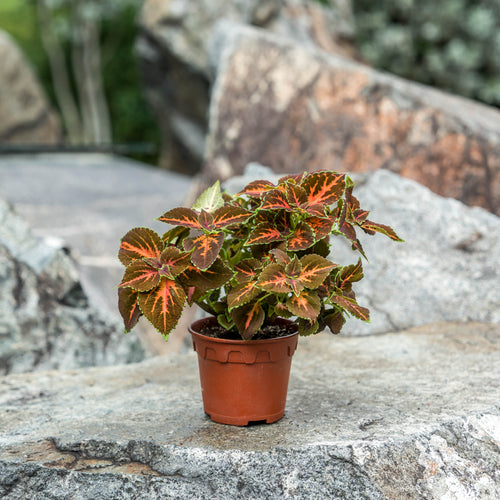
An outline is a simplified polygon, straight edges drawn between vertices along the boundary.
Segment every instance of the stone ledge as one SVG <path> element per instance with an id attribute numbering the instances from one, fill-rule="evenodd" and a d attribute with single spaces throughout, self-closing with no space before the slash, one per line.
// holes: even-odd
<path id="1" fill-rule="evenodd" d="M 500 494 L 500 391 L 498 385 L 500 370 L 500 325 L 478 323 L 440 323 L 396 333 L 363 337 L 321 336 L 301 340 L 294 359 L 286 415 L 274 425 L 237 428 L 213 423 L 203 414 L 195 353 L 153 358 L 135 365 L 8 376 L 0 379 L 0 493 L 7 498 L 237 498 L 431 498 L 497 498 Z"/>

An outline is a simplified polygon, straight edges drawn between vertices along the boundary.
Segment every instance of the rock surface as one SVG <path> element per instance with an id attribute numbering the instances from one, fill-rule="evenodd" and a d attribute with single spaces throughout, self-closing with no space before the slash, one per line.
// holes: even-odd
<path id="1" fill-rule="evenodd" d="M 286 416 L 274 425 L 239 428 L 212 423 L 203 413 L 194 353 L 150 359 L 139 364 L 74 371 L 16 375 L 0 378 L 0 496 L 9 499 L 201 498 L 297 498 L 399 499 L 404 498 L 489 500 L 500 497 L 500 395 L 498 381 L 500 374 L 500 329 L 499 325 L 443 323 L 402 332 L 361 338 L 324 335 L 301 339 L 293 362 Z"/>
<path id="2" fill-rule="evenodd" d="M 456 198 L 469 205 L 478 205 L 500 215 L 500 111 L 380 72 L 352 61 L 275 38 L 260 30 L 222 22 L 214 36 L 213 47 L 222 49 L 214 51 L 218 72 L 212 95 L 206 153 L 206 165 L 202 174 L 209 185 L 215 178 L 226 179 L 241 172 L 247 163 L 254 161 L 270 166 L 277 172 L 296 172 L 326 169 L 354 172 L 385 168 L 422 183 L 440 195 Z"/>
<path id="3" fill-rule="evenodd" d="M 384 169 L 375 172 L 353 175 L 356 185 L 354 192 L 362 207 L 370 211 L 370 219 L 392 226 L 406 242 L 397 244 L 380 235 L 370 236 L 360 232 L 359 236 L 369 261 L 363 262 L 365 278 L 354 287 L 359 302 L 371 310 L 371 323 L 367 324 L 357 320 L 349 320 L 343 332 L 353 335 L 361 335 L 387 332 L 440 321 L 474 321 L 500 323 L 500 228 L 500 218 L 480 208 L 471 208 L 454 199 L 441 197 L 415 182 L 401 177 Z M 280 176 L 258 165 L 250 168 L 247 175 L 229 180 L 225 187 L 231 192 L 237 192 L 252 179 L 265 178 L 277 182 Z M 340 264 L 356 263 L 358 257 L 341 237 L 332 241 L 332 260 Z"/>
<path id="4" fill-rule="evenodd" d="M 109 321 L 95 309 L 90 306 L 81 286 L 76 268 L 70 258 L 63 250 L 33 236 L 25 222 L 10 209 L 6 202 L 0 198 L 0 368 L 1 374 L 56 368 L 70 368 L 138 361 L 144 358 L 144 353 L 137 339 L 123 336 L 123 330 L 117 322 Z"/>
<path id="5" fill-rule="evenodd" d="M 120 239 L 133 226 L 149 226 L 162 234 L 166 228 L 166 224 L 154 220 L 166 211 L 176 206 L 180 206 L 189 195 L 192 180 L 187 177 L 164 171 L 124 158 L 100 154 L 41 154 L 37 155 L 0 155 L 0 194 L 15 206 L 16 210 L 32 227 L 35 235 L 71 249 L 72 256 L 76 262 L 82 286 L 91 303 L 102 310 L 106 316 L 118 320 L 116 285 L 121 281 L 123 269 L 117 258 Z M 143 322 L 139 331 L 143 345 L 147 352 L 158 353 L 169 347 L 152 327 Z"/>
<path id="6" fill-rule="evenodd" d="M 42 88 L 28 62 L 10 35 L 0 29 L 0 60 L 2 64 L 0 71 L 0 144 L 54 144 L 62 141 L 62 131 L 59 120 L 49 104 Z"/>
<path id="7" fill-rule="evenodd" d="M 317 46 L 334 53 L 349 54 L 353 52 L 350 44 L 353 34 L 353 24 L 350 0 L 334 0 L 328 9 L 316 3 L 303 0 L 213 0 L 209 2 L 202 0 L 146 0 L 140 16 L 140 30 L 136 47 L 147 96 L 155 113 L 162 132 L 162 166 L 185 173 L 198 171 L 202 163 L 207 125 L 207 113 L 209 101 L 209 88 L 213 79 L 208 54 L 208 41 L 216 23 L 223 18 L 245 24 L 256 25 L 279 35 L 289 37 L 306 46 Z"/>

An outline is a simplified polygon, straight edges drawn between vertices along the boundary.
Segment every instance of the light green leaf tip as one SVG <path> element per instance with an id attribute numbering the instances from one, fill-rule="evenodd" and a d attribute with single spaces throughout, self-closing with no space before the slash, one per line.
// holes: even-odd
<path id="1" fill-rule="evenodd" d="M 221 191 L 220 182 L 216 181 L 213 186 L 205 190 L 191 207 L 195 210 L 201 211 L 202 209 L 208 212 L 213 212 L 224 205 L 224 200 Z"/>

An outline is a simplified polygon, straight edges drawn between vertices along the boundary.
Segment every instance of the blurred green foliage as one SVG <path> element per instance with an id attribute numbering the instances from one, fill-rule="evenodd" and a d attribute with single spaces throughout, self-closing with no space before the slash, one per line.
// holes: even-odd
<path id="1" fill-rule="evenodd" d="M 363 57 L 376 67 L 416 81 L 431 85 L 496 106 L 500 106 L 500 0 L 352 0 L 355 15 L 357 43 Z"/>
<path id="2" fill-rule="evenodd" d="M 109 46 L 103 45 L 103 69 L 105 89 L 110 110 L 114 143 L 151 143 L 157 148 L 160 141 L 159 130 L 142 92 L 137 65 L 133 51 L 133 46 L 136 35 L 135 21 L 140 3 L 119 10 L 118 14 L 102 21 L 102 38 L 110 40 Z M 31 63 L 54 107 L 58 107 L 53 89 L 48 61 L 39 35 L 35 3 L 27 0 L 0 0 L 0 28 L 11 34 L 22 49 L 26 57 Z M 132 157 L 155 165 L 157 161 L 157 155 L 140 154 Z"/>

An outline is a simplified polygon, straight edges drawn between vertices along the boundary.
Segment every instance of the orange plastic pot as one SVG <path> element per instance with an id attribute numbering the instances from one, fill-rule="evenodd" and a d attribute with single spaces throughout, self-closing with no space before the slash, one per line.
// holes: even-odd
<path id="1" fill-rule="evenodd" d="M 291 362 L 298 343 L 298 333 L 278 338 L 266 340 L 252 340 L 248 341 L 219 339 L 205 336 L 199 333 L 201 326 L 206 322 L 218 323 L 216 318 L 204 318 L 193 323 L 189 328 L 193 341 L 193 348 L 197 352 L 204 409 L 213 421 L 230 425 L 243 426 L 253 423 L 274 423 L 284 416 Z M 277 323 L 292 323 L 285 319 L 278 319 Z"/>

